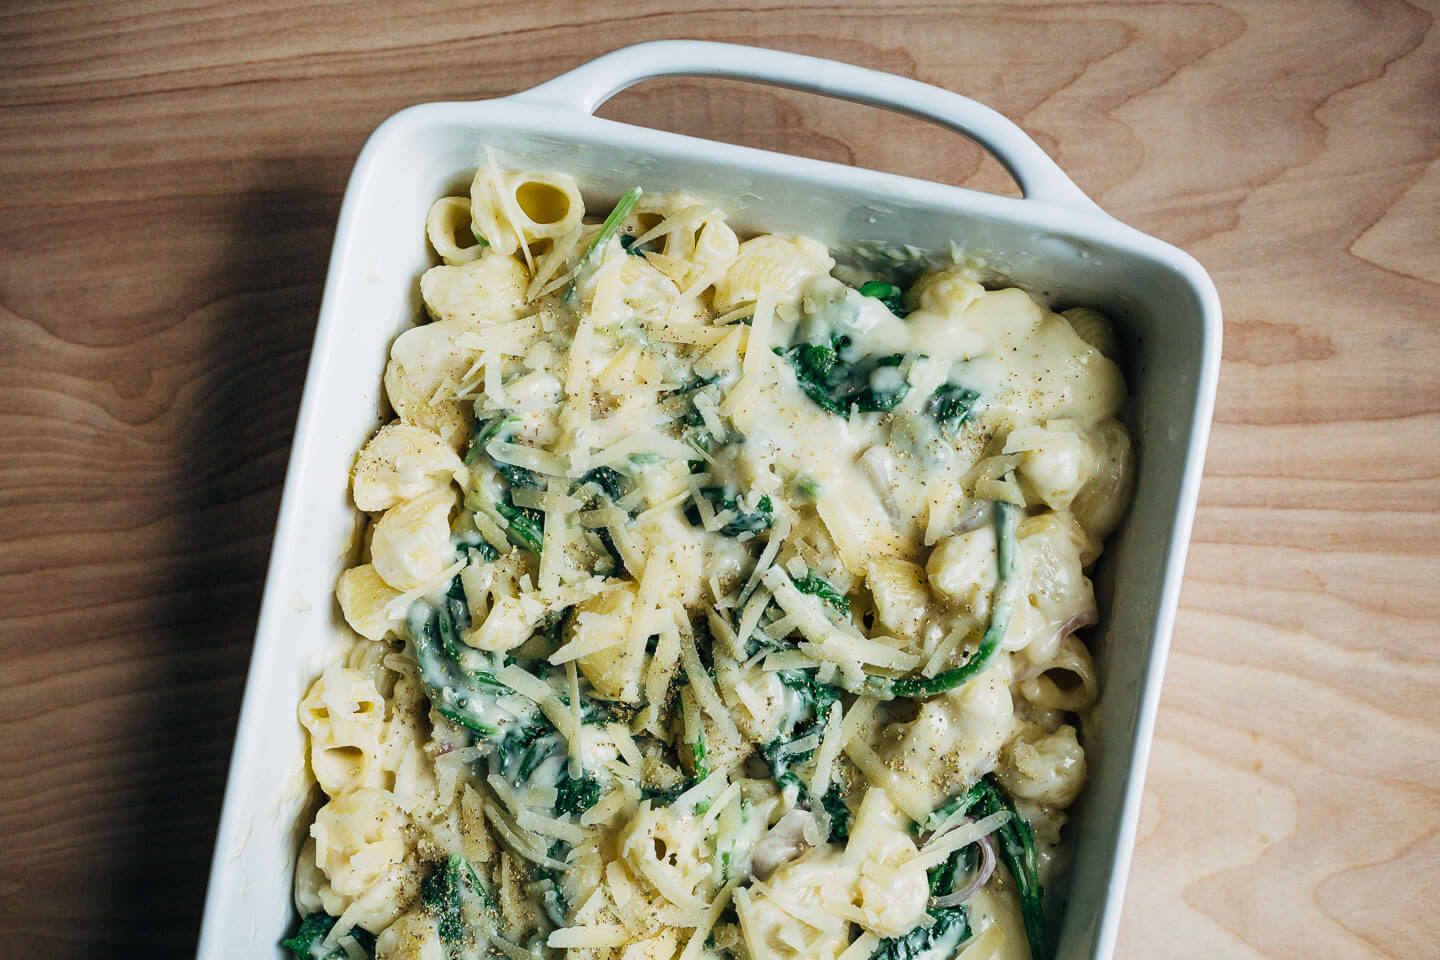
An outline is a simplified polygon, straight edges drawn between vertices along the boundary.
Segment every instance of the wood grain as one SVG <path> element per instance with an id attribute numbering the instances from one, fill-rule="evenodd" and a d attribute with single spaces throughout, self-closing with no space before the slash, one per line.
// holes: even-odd
<path id="1" fill-rule="evenodd" d="M 1214 273 L 1227 313 L 1227 338 L 1217 419 L 1163 701 L 1119 957 L 1357 958 L 1437 956 L 1440 918 L 1427 897 L 1440 879 L 1440 40 L 1434 2 L 1217 2 L 709 4 L 634 0 L 623 4 L 208 0 L 98 4 L 11 0 L 0 8 L 0 594 L 0 688 L 0 956 L 187 955 L 191 950 L 273 519 L 340 194 L 364 136 L 391 111 L 415 102 L 507 94 L 629 41 L 684 36 L 757 43 L 875 66 L 968 93 L 1019 121 L 1111 213 L 1191 251 Z M 612 118 L 1011 193 L 1005 173 L 972 146 L 915 121 L 814 97 L 731 83 L 677 80 L 640 86 L 603 109 Z"/>

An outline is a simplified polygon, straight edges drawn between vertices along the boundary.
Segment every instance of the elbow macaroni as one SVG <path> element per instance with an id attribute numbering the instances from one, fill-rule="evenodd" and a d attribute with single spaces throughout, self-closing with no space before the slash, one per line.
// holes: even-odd
<path id="1" fill-rule="evenodd" d="M 1032 827 L 1047 880 L 1059 865 L 1060 828 L 1087 775 L 1080 720 L 1100 690 L 1082 630 L 1097 620 L 1089 569 L 1124 512 L 1133 473 L 1130 438 L 1115 416 L 1124 395 L 1115 330 L 1094 310 L 1054 312 L 1018 289 L 986 289 L 964 265 L 927 272 L 906 293 L 883 283 L 853 289 L 831 275 L 836 263 L 824 245 L 801 236 L 738 236 L 716 207 L 690 198 L 641 194 L 603 230 L 568 175 L 500 169 L 488 162 L 465 197 L 443 197 L 430 207 L 423 230 L 440 261 L 419 279 L 427 320 L 395 338 L 384 377 L 394 417 L 357 454 L 350 482 L 355 506 L 371 515 L 362 560 L 338 579 L 338 609 L 358 637 L 344 664 L 326 668 L 299 704 L 311 769 L 324 795 L 295 870 L 296 907 L 337 919 L 310 953 L 354 946 L 380 960 L 435 960 L 464 953 L 567 960 L 857 960 L 902 937 L 910 954 L 940 960 L 1027 942 L 1012 879 L 971 877 L 977 845 L 1013 814 L 967 815 L 959 800 L 984 780 Z"/>

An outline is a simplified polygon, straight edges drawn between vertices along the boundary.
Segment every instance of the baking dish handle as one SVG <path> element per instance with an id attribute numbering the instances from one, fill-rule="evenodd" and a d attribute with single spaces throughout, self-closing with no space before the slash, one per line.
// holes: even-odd
<path id="1" fill-rule="evenodd" d="M 1013 175 L 1025 198 L 1093 212 L 1100 210 L 1032 139 L 1000 113 L 968 98 L 930 84 L 858 66 L 792 53 L 725 43 L 671 40 L 642 43 L 619 49 L 508 99 L 592 113 L 617 93 L 643 80 L 673 75 L 710 76 L 761 82 L 881 107 L 924 119 L 961 133 L 990 152 Z"/>

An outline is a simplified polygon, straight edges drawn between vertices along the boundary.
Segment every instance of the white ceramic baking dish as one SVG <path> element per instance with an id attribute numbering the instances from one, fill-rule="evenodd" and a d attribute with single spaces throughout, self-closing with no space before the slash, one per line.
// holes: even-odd
<path id="1" fill-rule="evenodd" d="M 1129 516 L 1102 562 L 1102 594 L 1113 598 L 1096 645 L 1103 689 L 1090 746 L 1092 780 L 1069 828 L 1074 856 L 1058 960 L 1107 957 L 1113 949 L 1158 697 L 1203 460 L 1220 356 L 1221 312 L 1211 280 L 1192 258 L 1103 214 L 1018 127 L 990 109 L 940 88 L 858 67 L 780 52 L 720 44 L 669 41 L 623 48 L 531 90 L 493 101 L 427 104 L 404 110 L 383 123 L 362 150 L 344 199 L 285 485 L 214 856 L 198 953 L 202 959 L 276 956 L 290 925 L 293 866 L 310 801 L 296 705 L 310 681 L 345 642 L 332 587 L 353 552 L 359 520 L 346 492 L 352 456 L 382 416 L 381 377 L 390 340 L 418 315 L 417 277 L 430 263 L 421 226 L 431 200 L 466 185 L 485 147 L 493 148 L 503 166 L 568 171 L 593 199 L 612 200 L 636 182 L 649 191 L 681 190 L 721 200 L 738 227 L 807 234 L 838 246 L 863 241 L 947 251 L 952 241 L 1058 305 L 1093 304 L 1117 318 L 1128 349 L 1129 417 L 1138 445 L 1138 479 Z M 590 114 L 613 94 L 645 78 L 681 74 L 731 77 L 781 85 L 881 106 L 936 122 L 981 143 L 1012 173 L 1026 196 L 1015 200 L 878 172 L 674 135 L 598 119 Z"/>

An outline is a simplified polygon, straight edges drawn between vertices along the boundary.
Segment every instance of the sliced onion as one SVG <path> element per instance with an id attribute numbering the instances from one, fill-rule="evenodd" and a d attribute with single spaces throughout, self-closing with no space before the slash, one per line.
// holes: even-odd
<path id="1" fill-rule="evenodd" d="M 958 906 L 968 901 L 988 881 L 996 866 L 997 856 L 994 837 L 994 833 L 985 835 L 979 842 L 981 849 L 981 861 L 972 879 L 962 889 L 934 899 L 934 905 L 941 908 Z"/>
<path id="2" fill-rule="evenodd" d="M 755 846 L 752 855 L 752 869 L 756 876 L 762 879 L 783 863 L 796 859 L 811 845 L 805 838 L 806 828 L 815 822 L 813 816 L 804 808 L 795 808 L 786 813 Z"/>
<path id="3" fill-rule="evenodd" d="M 1071 616 L 1060 624 L 1055 630 L 1055 640 L 1056 644 L 1079 629 L 1095 625 L 1098 621 L 1098 610 L 1092 609 Z M 1021 682 L 1037 677 L 1052 667 L 1051 663 L 1030 664 L 1014 678 Z"/>
<path id="4" fill-rule="evenodd" d="M 958 535 L 967 533 L 986 525 L 990 522 L 992 506 L 990 501 L 982 500 L 975 503 L 959 517 L 948 533 L 952 535 Z"/>
<path id="5" fill-rule="evenodd" d="M 1095 625 L 1098 621 L 1098 610 L 1093 608 L 1072 616 L 1061 624 L 1057 632 L 1060 640 L 1082 628 Z"/>

